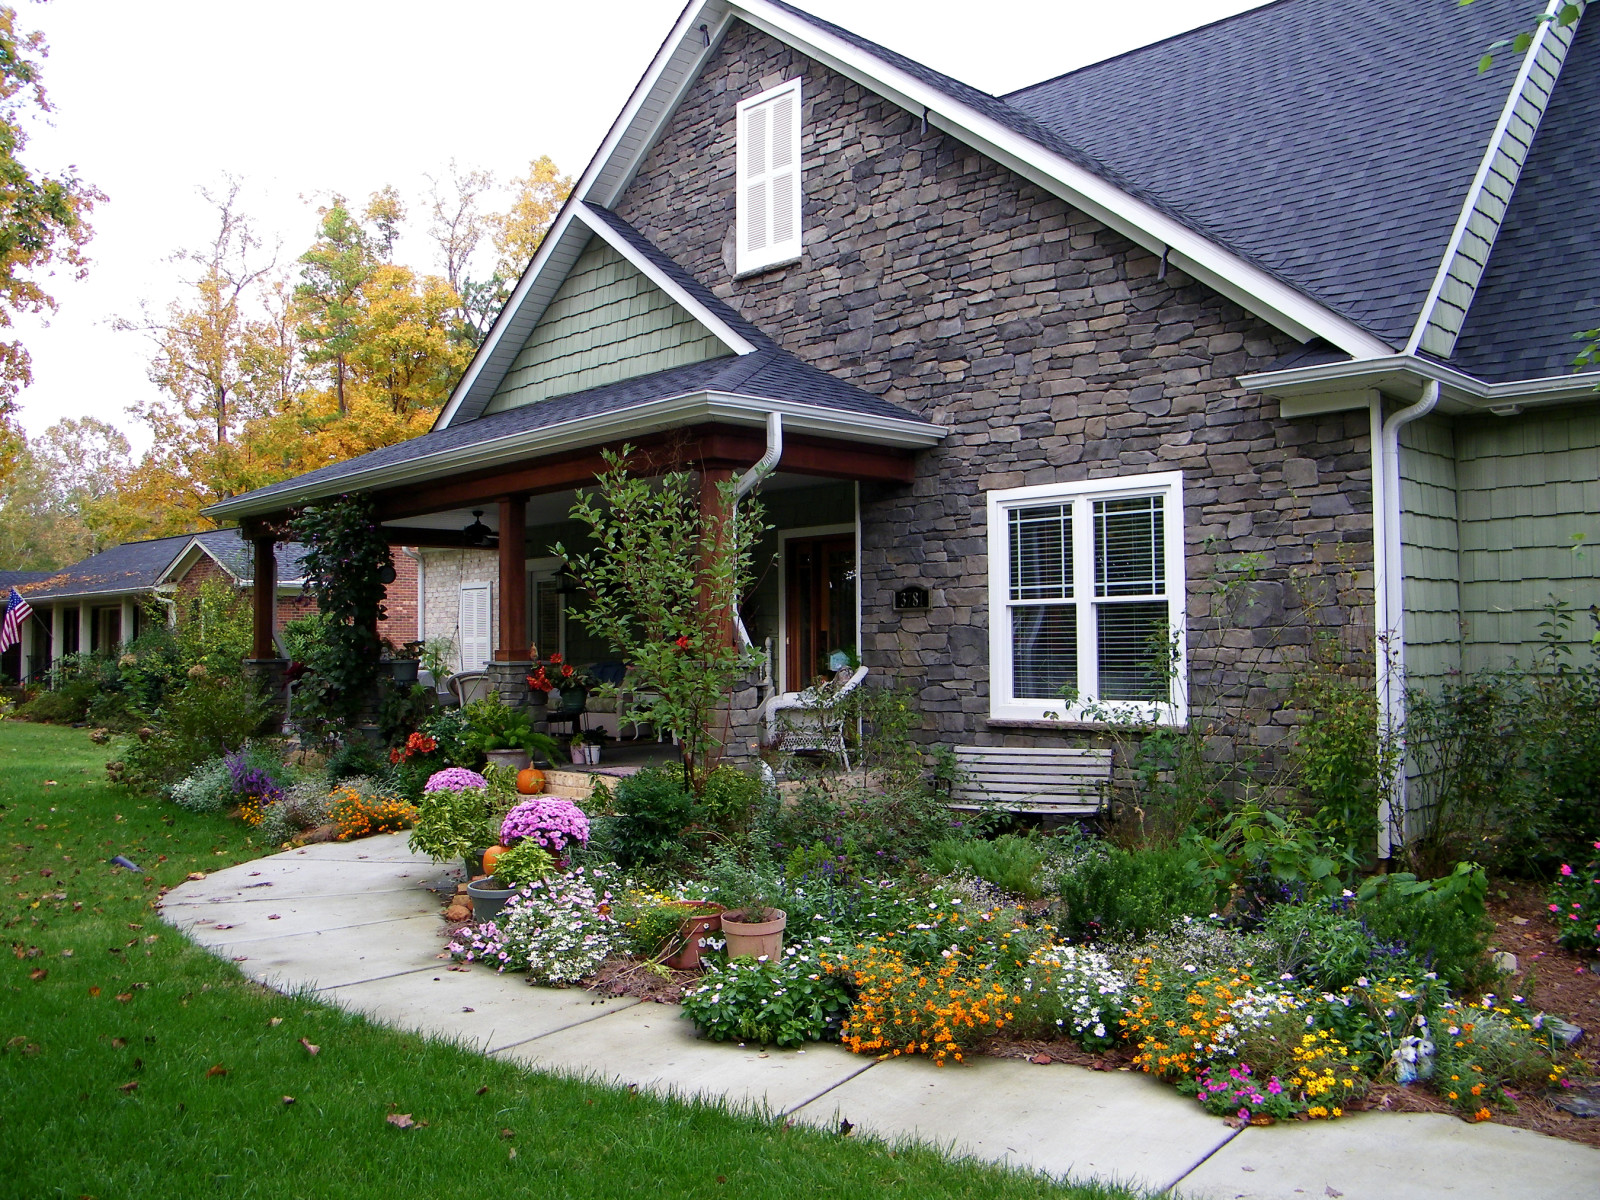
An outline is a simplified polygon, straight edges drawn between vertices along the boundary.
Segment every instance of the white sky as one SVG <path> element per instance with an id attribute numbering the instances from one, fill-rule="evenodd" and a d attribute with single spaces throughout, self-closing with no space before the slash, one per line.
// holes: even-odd
<path id="1" fill-rule="evenodd" d="M 15 0 L 21 29 L 43 29 L 51 46 L 44 79 L 57 110 L 52 127 L 35 131 L 26 161 L 51 171 L 69 163 L 111 198 L 94 215 L 93 269 L 86 281 L 51 280 L 60 308 L 47 329 L 26 316 L 17 325 L 33 355 L 35 382 L 21 397 L 23 425 L 34 435 L 62 417 L 92 415 L 121 424 L 140 448 L 146 441 L 124 409 L 154 392 L 145 375 L 147 343 L 109 328 L 114 316 L 137 316 L 141 299 L 160 309 L 178 293 L 173 251 L 207 244 L 213 235 L 209 210 L 197 191 L 234 174 L 245 183 L 243 204 L 268 242 L 281 241 L 287 259 L 309 246 L 316 216 L 306 199 L 335 190 L 358 199 L 389 182 L 412 201 L 415 229 L 422 230 L 423 173 L 443 174 L 451 159 L 510 178 L 543 153 L 574 177 L 581 171 L 680 11 L 679 0 L 615 0 L 577 5 L 531 0 L 480 0 L 451 4 L 413 0 L 275 0 L 268 5 L 222 0 Z M 989 92 L 1007 91 L 1251 7 L 1261 0 L 1005 0 L 977 5 L 946 0 L 798 0 L 802 7 Z M 400 257 L 426 267 L 429 248 L 414 237 Z"/>

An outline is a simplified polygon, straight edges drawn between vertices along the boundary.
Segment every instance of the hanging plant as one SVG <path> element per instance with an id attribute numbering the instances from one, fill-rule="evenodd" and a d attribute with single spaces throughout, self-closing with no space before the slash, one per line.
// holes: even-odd
<path id="1" fill-rule="evenodd" d="M 369 495 L 358 493 L 342 496 L 304 511 L 291 525 L 291 534 L 307 548 L 302 564 L 307 590 L 315 596 L 319 610 L 328 620 L 308 667 L 326 683 L 319 696 L 328 717 L 354 720 L 363 711 L 377 682 L 381 647 L 376 625 L 384 616 L 385 579 L 394 579 L 392 556 Z"/>

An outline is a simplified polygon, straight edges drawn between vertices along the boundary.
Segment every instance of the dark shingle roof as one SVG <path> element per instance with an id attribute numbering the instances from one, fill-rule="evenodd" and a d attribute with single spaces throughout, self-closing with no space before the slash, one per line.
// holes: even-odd
<path id="1" fill-rule="evenodd" d="M 128 543 L 105 550 L 21 590 L 29 600 L 63 598 L 100 593 L 117 593 L 151 588 L 189 542 L 193 535 L 178 536 Z"/>
<path id="2" fill-rule="evenodd" d="M 243 583 L 254 579 L 254 547 L 245 540 L 237 529 L 229 528 L 201 533 L 193 536 L 235 577 Z M 274 547 L 278 583 L 298 582 L 304 578 L 301 560 L 306 552 L 305 545 L 291 542 L 279 542 Z"/>
<path id="3" fill-rule="evenodd" d="M 0 570 L 0 604 L 3 604 L 5 596 L 13 586 L 36 582 L 50 577 L 52 572 Z"/>
<path id="4" fill-rule="evenodd" d="M 1413 327 L 1516 71 L 1519 56 L 1503 51 L 1485 76 L 1475 68 L 1487 44 L 1527 24 L 1525 0 L 1480 0 L 1469 7 L 1407 0 L 1283 0 L 1010 94 L 1003 99 L 1178 208 L 1194 228 L 1224 242 L 1399 349 Z"/>
<path id="5" fill-rule="evenodd" d="M 1600 326 L 1600 147 L 1595 127 L 1600 108 L 1600 13 L 1581 23 L 1539 130 L 1450 363 L 1494 382 L 1556 376 L 1569 372 L 1579 347 L 1572 334 Z"/>
<path id="6" fill-rule="evenodd" d="M 621 234 L 675 282 L 757 348 L 749 355 L 720 357 L 559 396 L 465 421 L 244 494 L 255 501 L 317 485 L 328 485 L 327 495 L 336 494 L 341 481 L 358 473 L 418 460 L 446 451 L 458 450 L 567 423 L 616 413 L 651 402 L 706 391 L 724 392 L 761 400 L 799 403 L 867 416 L 919 422 L 924 418 L 796 359 L 704 287 L 694 277 L 614 213 L 586 204 L 587 209 Z"/>

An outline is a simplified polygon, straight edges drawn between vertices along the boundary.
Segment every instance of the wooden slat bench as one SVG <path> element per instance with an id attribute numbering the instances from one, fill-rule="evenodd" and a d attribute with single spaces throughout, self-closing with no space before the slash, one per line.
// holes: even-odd
<path id="1" fill-rule="evenodd" d="M 1092 815 L 1104 811 L 1112 772 L 1112 755 L 1109 749 L 1089 749 L 958 746 L 953 749 L 963 774 L 952 790 L 950 807 L 971 809 L 987 803 L 1006 811 L 1035 814 Z"/>

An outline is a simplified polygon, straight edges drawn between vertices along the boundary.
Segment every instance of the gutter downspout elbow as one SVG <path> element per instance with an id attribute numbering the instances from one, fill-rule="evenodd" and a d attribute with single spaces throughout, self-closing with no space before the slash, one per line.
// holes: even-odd
<path id="1" fill-rule="evenodd" d="M 774 411 L 767 414 L 766 429 L 766 448 L 761 458 L 739 478 L 735 486 L 732 513 L 736 515 L 738 502 L 752 491 L 755 487 L 776 470 L 783 451 L 783 426 L 781 413 Z M 733 621 L 741 645 L 746 648 L 753 648 L 753 643 L 738 611 L 737 597 L 733 605 Z"/>
<path id="2" fill-rule="evenodd" d="M 1374 450 L 1375 466 L 1375 607 L 1377 622 L 1377 683 L 1382 741 L 1399 747 L 1393 777 L 1384 789 L 1379 804 L 1379 860 L 1391 858 L 1395 810 L 1405 813 L 1404 727 L 1405 723 L 1405 662 L 1404 579 L 1399 432 L 1403 427 L 1432 413 L 1440 399 L 1440 382 L 1431 379 L 1417 402 L 1393 413 L 1377 425 L 1378 443 Z"/>

